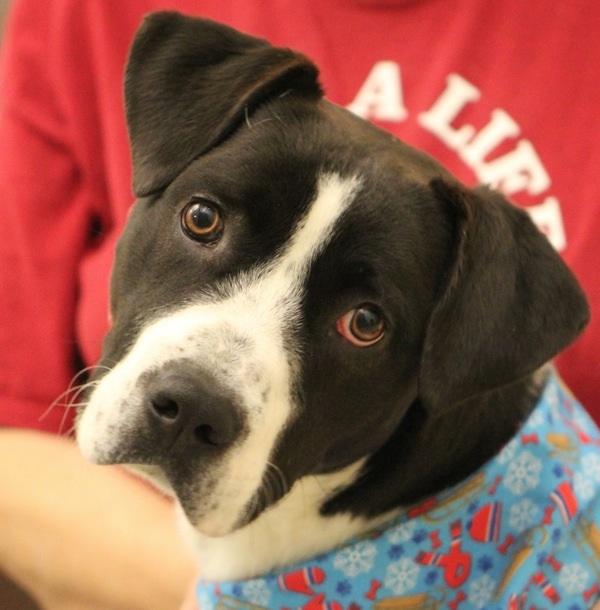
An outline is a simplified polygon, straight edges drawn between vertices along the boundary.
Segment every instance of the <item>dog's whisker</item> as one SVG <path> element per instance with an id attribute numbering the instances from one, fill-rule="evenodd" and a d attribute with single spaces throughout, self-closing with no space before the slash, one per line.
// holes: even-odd
<path id="1" fill-rule="evenodd" d="M 81 385 L 72 389 L 71 393 L 70 393 L 68 402 L 62 405 L 68 409 L 71 409 L 79 406 L 78 398 L 86 391 L 90 388 L 98 385 L 98 381 L 92 381 Z"/>
<path id="2" fill-rule="evenodd" d="M 263 496 L 263 506 L 265 507 L 271 505 L 275 497 L 275 492 L 273 488 L 273 484 L 271 471 L 267 469 L 265 479 L 263 484 L 261 487 L 261 492 Z"/>
<path id="3" fill-rule="evenodd" d="M 69 411 L 70 405 L 68 409 L 67 407 L 63 412 L 63 416 L 62 414 L 61 420 L 58 431 L 58 434 L 62 436 L 64 432 L 64 428 L 67 420 L 67 415 Z M 69 433 L 64 435 L 69 436 Z"/>
<path id="4" fill-rule="evenodd" d="M 62 435 L 64 426 L 69 412 L 73 409 L 78 407 L 81 403 L 78 399 L 88 388 L 96 384 L 98 382 L 90 382 L 72 387 L 60 395 L 48 408 L 40 417 L 40 422 L 43 418 L 47 417 L 51 410 L 58 406 L 62 407 L 64 409 L 59 428 L 58 433 Z"/>
<path id="5" fill-rule="evenodd" d="M 258 513 L 258 509 L 260 505 L 261 501 L 260 497 L 262 493 L 262 485 L 252 497 L 248 503 L 245 510 L 247 515 L 254 515 Z"/>
<path id="6" fill-rule="evenodd" d="M 95 364 L 97 365 L 90 365 L 82 369 L 75 375 L 74 376 L 72 380 L 73 381 L 83 374 L 87 374 L 91 371 L 103 370 L 107 372 L 110 372 L 111 368 L 107 366 L 103 365 Z"/>
<path id="7" fill-rule="evenodd" d="M 312 478 L 323 493 L 326 494 L 328 490 L 327 490 L 322 481 L 318 476 L 314 475 Z"/>
<path id="8" fill-rule="evenodd" d="M 68 408 L 70 405 L 70 401 L 69 397 L 73 391 L 81 387 L 82 386 L 76 386 L 74 387 L 70 386 L 57 397 L 39 417 L 39 421 L 43 421 L 49 414 L 54 408 L 58 406 Z"/>
<path id="9" fill-rule="evenodd" d="M 97 385 L 98 381 L 91 381 L 80 385 L 71 387 L 60 395 L 52 404 L 51 407 L 60 406 L 68 410 L 76 407 L 79 405 L 78 398 L 88 389 Z"/>
<path id="10" fill-rule="evenodd" d="M 74 436 L 74 435 L 76 428 L 76 424 L 74 423 L 65 431 L 60 433 L 61 436 L 69 437 Z"/>
<path id="11" fill-rule="evenodd" d="M 271 462 L 267 462 L 266 467 L 261 486 L 259 487 L 248 508 L 249 512 L 255 511 L 260 507 L 262 512 L 265 508 L 274 504 L 286 494 L 289 489 L 286 479 L 281 469 Z"/>
<path id="12" fill-rule="evenodd" d="M 261 124 L 274 121 L 270 118 L 266 118 L 257 122 L 252 126 L 255 127 L 256 127 Z"/>
<path id="13" fill-rule="evenodd" d="M 109 367 L 101 365 L 94 366 L 88 366 L 78 371 L 71 379 L 66 390 L 63 391 L 48 407 L 39 417 L 39 421 L 43 421 L 55 407 L 59 406 L 68 410 L 77 407 L 78 403 L 75 402 L 82 392 L 98 383 L 95 381 L 87 381 L 81 384 L 75 385 L 76 381 L 91 371 L 102 370 L 111 371 Z M 65 423 L 63 422 L 61 426 Z"/>
<path id="14" fill-rule="evenodd" d="M 285 476 L 282 470 L 276 465 L 270 462 L 267 462 L 267 472 L 272 473 L 276 478 L 274 482 L 279 484 L 281 494 L 279 495 L 283 496 L 289 492 L 289 486 Z"/>
<path id="15" fill-rule="evenodd" d="M 244 112 L 245 122 L 249 129 L 252 129 L 263 123 L 274 121 L 273 120 L 272 118 L 266 118 L 259 121 L 253 124 L 251 123 L 250 119 L 248 106 L 246 105 L 244 108 Z M 281 119 L 275 115 L 277 119 L 278 118 L 281 122 Z"/>

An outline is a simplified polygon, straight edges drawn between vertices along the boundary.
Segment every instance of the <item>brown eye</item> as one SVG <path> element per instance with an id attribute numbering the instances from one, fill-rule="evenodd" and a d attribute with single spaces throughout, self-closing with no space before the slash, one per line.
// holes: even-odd
<path id="1" fill-rule="evenodd" d="M 337 321 L 337 329 L 340 335 L 352 344 L 358 347 L 364 347 L 372 345 L 382 339 L 385 333 L 385 321 L 383 316 L 377 307 L 369 305 L 365 305 L 349 311 Z"/>
<path id="2" fill-rule="evenodd" d="M 184 232 L 192 239 L 206 245 L 213 245 L 218 241 L 222 234 L 223 230 L 223 221 L 221 213 L 218 207 L 213 203 L 209 201 L 201 199 L 195 199 L 187 204 L 183 210 L 181 217 L 181 221 Z"/>

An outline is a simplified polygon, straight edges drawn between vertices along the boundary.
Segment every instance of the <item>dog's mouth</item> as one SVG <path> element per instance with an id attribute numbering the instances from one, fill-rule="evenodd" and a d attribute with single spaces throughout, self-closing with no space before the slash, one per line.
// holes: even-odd
<path id="1" fill-rule="evenodd" d="M 189 523 L 198 531 L 207 536 L 216 537 L 225 535 L 242 528 L 249 524 L 270 508 L 277 504 L 288 492 L 290 488 L 281 469 L 268 462 L 261 482 L 248 501 L 242 502 L 238 516 L 228 523 L 223 522 L 223 511 L 218 509 L 220 502 L 203 501 L 202 498 L 207 499 L 214 495 L 214 486 L 205 480 L 203 485 L 193 482 L 173 484 L 163 468 L 155 465 L 133 464 L 125 464 L 128 471 L 150 485 L 163 495 L 177 502 Z M 230 505 L 240 504 L 240 498 L 237 502 L 232 497 Z"/>
<path id="2" fill-rule="evenodd" d="M 177 499 L 177 497 L 165 474 L 160 467 L 140 464 L 123 464 L 127 471 L 137 478 L 140 479 L 146 483 L 166 497 L 172 499 Z"/>

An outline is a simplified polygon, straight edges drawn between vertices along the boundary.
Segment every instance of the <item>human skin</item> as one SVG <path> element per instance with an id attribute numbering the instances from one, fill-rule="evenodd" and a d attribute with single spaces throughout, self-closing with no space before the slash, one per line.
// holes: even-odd
<path id="1" fill-rule="evenodd" d="M 179 534 L 171 502 L 119 467 L 95 466 L 84 461 L 73 441 L 40 432 L 0 428 L 0 568 L 40 604 L 46 610 L 173 610 L 181 605 L 187 587 L 196 575 L 196 567 Z"/>

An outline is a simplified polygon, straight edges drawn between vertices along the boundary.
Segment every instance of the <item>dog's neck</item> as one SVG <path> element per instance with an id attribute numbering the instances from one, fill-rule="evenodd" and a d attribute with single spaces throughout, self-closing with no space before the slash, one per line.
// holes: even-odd
<path id="1" fill-rule="evenodd" d="M 390 520 L 406 506 L 450 487 L 474 472 L 501 449 L 516 432 L 518 426 L 529 414 L 536 403 L 547 372 L 541 370 L 532 377 L 488 394 L 460 408 L 461 420 L 449 427 L 446 418 L 457 418 L 457 413 L 452 411 L 435 418 L 427 418 L 417 404 L 409 420 L 403 423 L 382 450 L 367 460 L 361 460 L 335 473 L 305 477 L 297 481 L 286 496 L 248 525 L 226 536 L 215 538 L 208 537 L 194 531 L 182 515 L 181 522 L 198 560 L 203 578 L 216 581 L 246 579 L 325 552 Z M 489 410 L 497 414 L 488 428 L 475 434 L 473 425 L 490 420 Z M 481 416 L 482 410 L 488 411 L 486 419 Z"/>

